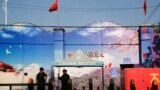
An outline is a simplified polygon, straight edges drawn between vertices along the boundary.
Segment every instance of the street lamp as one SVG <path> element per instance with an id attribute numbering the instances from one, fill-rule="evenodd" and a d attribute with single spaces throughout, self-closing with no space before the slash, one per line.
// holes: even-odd
<path id="1" fill-rule="evenodd" d="M 5 25 L 7 25 L 7 4 L 8 0 L 4 0 L 3 5 L 2 6 L 4 11 L 5 17 Z"/>

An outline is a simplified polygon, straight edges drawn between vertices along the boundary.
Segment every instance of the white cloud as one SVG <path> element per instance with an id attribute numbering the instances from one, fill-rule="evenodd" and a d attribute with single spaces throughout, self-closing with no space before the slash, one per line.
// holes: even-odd
<path id="1" fill-rule="evenodd" d="M 23 32 L 21 31 L 25 29 L 26 28 L 22 25 L 25 25 L 22 23 L 18 23 L 13 25 L 17 25 L 15 26 L 11 26 L 5 27 L 5 29 L 12 30 L 13 30 L 20 33 Z"/>
<path id="2" fill-rule="evenodd" d="M 125 30 L 112 30 L 114 31 L 110 31 L 106 33 L 105 32 L 105 36 L 114 36 L 121 37 L 123 35 L 124 31 Z"/>
<path id="3" fill-rule="evenodd" d="M 14 36 L 9 34 L 3 33 L 1 33 L 2 37 L 5 38 L 14 38 Z"/>
<path id="4" fill-rule="evenodd" d="M 17 70 L 22 69 L 24 65 L 20 64 L 17 64 L 13 66 L 17 69 Z"/>
<path id="5" fill-rule="evenodd" d="M 33 31 L 29 33 L 26 33 L 26 35 L 29 35 L 27 36 L 32 37 L 38 34 L 38 32 L 37 31 Z"/>
<path id="6" fill-rule="evenodd" d="M 30 37 L 37 35 L 39 32 L 40 31 L 42 31 L 42 29 L 38 27 L 32 27 L 32 25 L 32 24 L 19 23 L 15 23 L 17 24 L 13 24 L 17 26 L 9 26 L 5 28 L 7 30 L 11 30 L 16 32 L 22 34 L 26 35 Z M 31 27 L 25 27 L 25 25 L 31 26 Z"/>
<path id="7" fill-rule="evenodd" d="M 38 34 L 39 32 L 40 30 L 41 32 L 41 29 L 36 27 L 25 27 L 25 28 L 21 30 L 23 30 L 23 34 L 25 35 L 29 35 L 27 36 L 32 37 Z M 34 30 L 33 31 L 33 29 L 34 29 Z"/>
<path id="8" fill-rule="evenodd" d="M 83 36 L 88 36 L 90 33 L 86 31 L 81 31 L 77 33 L 80 35 Z"/>
<path id="9" fill-rule="evenodd" d="M 92 33 L 101 31 L 107 28 L 105 28 L 106 27 L 111 27 L 112 28 L 114 26 L 121 26 L 119 25 L 111 22 L 101 21 L 100 22 L 96 22 L 90 25 L 92 27 L 104 27 L 104 28 L 88 28 L 86 29 L 87 31 Z"/>
<path id="10" fill-rule="evenodd" d="M 96 32 L 99 32 L 105 29 L 107 29 L 110 30 L 110 28 L 114 27 L 114 26 L 120 26 L 120 25 L 111 22 L 101 21 L 100 22 L 94 22 L 94 23 L 89 24 L 85 26 L 93 27 L 93 28 L 83 28 L 82 30 L 84 31 L 79 31 L 78 34 L 82 35 L 82 36 L 87 36 L 90 35 L 91 33 L 96 33 Z M 98 28 L 99 26 L 100 28 Z M 108 28 L 106 28 L 107 26 Z M 77 30 L 76 28 L 75 30 Z M 73 29 L 72 31 L 74 31 Z M 95 28 L 94 27 L 95 27 Z M 102 27 L 102 28 L 101 27 Z M 120 28 L 119 28 L 120 29 Z M 79 30 L 79 29 L 78 29 Z"/>

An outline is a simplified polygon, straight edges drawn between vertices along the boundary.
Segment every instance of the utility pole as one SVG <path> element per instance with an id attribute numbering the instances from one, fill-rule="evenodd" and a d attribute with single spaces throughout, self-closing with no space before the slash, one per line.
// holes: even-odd
<path id="1" fill-rule="evenodd" d="M 5 25 L 7 25 L 7 4 L 8 0 L 4 0 L 3 5 L 2 6 L 4 11 L 5 17 Z"/>

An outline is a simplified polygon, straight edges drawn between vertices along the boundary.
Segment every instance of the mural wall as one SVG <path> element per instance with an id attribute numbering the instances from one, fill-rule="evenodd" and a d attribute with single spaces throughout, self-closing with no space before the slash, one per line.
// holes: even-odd
<path id="1" fill-rule="evenodd" d="M 107 87 L 111 78 L 114 78 L 117 88 L 120 82 L 119 78 L 120 76 L 119 70 L 120 64 L 139 64 L 138 47 L 138 31 L 137 33 L 138 28 L 133 28 L 123 27 L 120 25 L 110 22 L 95 22 L 87 25 L 86 26 L 90 27 L 99 26 L 104 28 L 66 28 L 64 33 L 62 29 L 62 31 L 54 31 L 50 28 L 36 27 L 37 26 L 32 24 L 26 23 L 19 23 L 13 24 L 16 26 L 11 26 L 5 27 L 0 30 L 0 83 L 26 83 L 29 77 L 33 78 L 35 83 L 36 74 L 39 72 L 39 67 L 44 67 L 45 71 L 48 75 L 48 79 L 51 74 L 51 70 L 52 62 L 58 60 L 63 60 L 73 55 L 79 49 L 83 51 L 86 55 L 94 60 L 103 61 L 105 65 L 104 67 L 105 73 L 105 86 Z M 100 87 L 102 86 L 101 83 L 102 82 L 100 74 L 101 74 L 101 68 L 91 68 L 85 67 L 83 68 L 66 68 L 73 80 L 73 87 L 80 88 L 88 85 L 86 81 L 90 78 L 93 78 L 95 88 L 99 86 Z M 55 76 L 55 81 L 56 79 L 58 70 L 56 67 L 54 70 Z M 19 26 L 17 25 L 28 25 L 26 26 Z M 64 68 L 62 66 L 61 70 Z"/>

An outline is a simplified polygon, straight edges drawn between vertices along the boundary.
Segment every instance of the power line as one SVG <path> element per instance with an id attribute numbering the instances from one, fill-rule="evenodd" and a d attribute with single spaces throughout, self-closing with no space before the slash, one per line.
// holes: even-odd
<path id="1" fill-rule="evenodd" d="M 99 10 L 99 9 L 102 10 L 109 10 L 107 9 L 111 10 L 109 9 L 114 10 L 122 10 L 135 9 L 142 9 L 144 7 L 135 7 L 121 8 L 69 8 L 65 7 L 61 7 L 59 8 L 68 9 L 73 9 L 78 10 L 76 9 L 85 10 L 96 10 L 94 9 Z M 29 4 L 25 4 L 13 3 L 9 3 L 7 4 L 16 5 L 26 6 L 33 7 L 39 7 L 43 8 L 41 7 L 45 8 L 49 8 L 50 7 L 43 6 L 33 5 Z M 149 6 L 151 7 L 147 7 L 150 8 L 155 8 L 157 6 Z"/>
<path id="2" fill-rule="evenodd" d="M 102 12 L 115 11 L 119 11 L 132 10 L 137 10 L 142 8 L 63 8 L 59 10 L 64 11 L 68 11 L 75 12 L 73 11 L 77 12 L 81 12 L 79 11 L 84 12 Z M 20 9 L 24 9 L 37 10 L 47 10 L 50 8 L 42 8 L 28 7 L 15 6 L 9 5 L 8 7 Z M 150 8 L 156 7 L 154 6 Z"/>
<path id="3" fill-rule="evenodd" d="M 49 9 L 39 8 L 27 7 L 14 6 L 10 6 L 10 4 L 8 7 L 19 9 L 24 9 L 37 10 L 42 10 L 40 11 L 44 10 L 48 10 Z"/>
<path id="4" fill-rule="evenodd" d="M 71 12 L 75 11 L 78 12 L 79 11 L 83 11 L 84 13 L 84 11 L 88 12 L 89 11 L 94 12 L 94 11 L 98 12 L 111 11 L 116 11 L 131 10 L 136 10 L 144 8 L 142 7 L 135 7 L 121 8 L 74 8 L 60 7 L 61 9 L 59 10 L 66 11 L 73 11 Z M 8 7 L 20 9 L 24 9 L 39 10 L 48 10 L 49 7 L 44 6 L 40 6 L 36 5 L 26 4 L 12 3 L 8 3 Z M 149 6 L 151 7 L 147 7 L 150 8 L 155 8 L 158 6 Z"/>
<path id="5" fill-rule="evenodd" d="M 155 24 L 156 24 L 160 22 L 160 18 L 154 23 Z"/>
<path id="6" fill-rule="evenodd" d="M 49 8 L 45 6 L 35 5 L 27 4 L 23 4 L 10 2 L 7 4 L 12 5 L 16 5 L 23 6 L 36 7 L 40 7 L 43 8 L 41 7 L 45 8 Z"/>
<path id="7" fill-rule="evenodd" d="M 114 10 L 112 11 L 117 10 L 115 11 L 122 10 L 131 10 L 142 9 L 144 7 L 129 7 L 127 8 L 64 8 L 64 10 L 100 10 L 105 11 Z M 151 8 L 155 8 L 157 6 L 150 6 L 152 7 L 148 7 Z"/>

